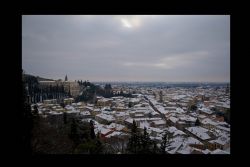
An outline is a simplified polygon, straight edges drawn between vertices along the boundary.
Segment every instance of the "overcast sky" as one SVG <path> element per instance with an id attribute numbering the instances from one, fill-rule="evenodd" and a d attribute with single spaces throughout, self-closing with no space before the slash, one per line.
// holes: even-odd
<path id="1" fill-rule="evenodd" d="M 65 75 L 68 75 L 69 80 L 112 81 L 158 81 L 175 82 L 173 81 L 196 82 L 228 82 L 230 79 L 230 16 L 221 15 L 205 16 L 200 15 L 184 16 L 152 16 L 132 16 L 127 16 L 123 15 L 115 16 L 111 15 L 107 16 L 80 16 L 74 15 L 60 16 L 52 15 L 40 16 L 24 15 L 22 18 L 22 68 L 28 73 L 33 75 L 55 79 L 64 79 Z"/>

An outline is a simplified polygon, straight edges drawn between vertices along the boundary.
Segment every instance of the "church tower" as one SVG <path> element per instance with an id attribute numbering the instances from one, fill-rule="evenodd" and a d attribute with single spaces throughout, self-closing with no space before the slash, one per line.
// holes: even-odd
<path id="1" fill-rule="evenodd" d="M 65 81 L 68 81 L 68 78 L 66 74 L 65 79 Z"/>

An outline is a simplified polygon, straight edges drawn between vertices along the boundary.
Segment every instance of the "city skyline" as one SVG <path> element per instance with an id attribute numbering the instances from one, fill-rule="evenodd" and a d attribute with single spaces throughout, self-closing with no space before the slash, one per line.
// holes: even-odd
<path id="1" fill-rule="evenodd" d="M 118 16 L 79 16 L 75 15 L 59 16 L 42 16 L 22 15 L 22 67 L 27 73 L 47 78 L 56 79 L 63 79 L 67 73 L 69 80 L 87 80 L 96 82 L 101 81 L 107 82 L 110 81 L 133 81 L 152 82 L 156 81 L 169 82 L 230 82 L 230 16 L 226 15 L 198 16 L 172 16 L 168 15 L 164 16 L 145 15 L 137 16 L 128 16 L 122 15 Z"/>

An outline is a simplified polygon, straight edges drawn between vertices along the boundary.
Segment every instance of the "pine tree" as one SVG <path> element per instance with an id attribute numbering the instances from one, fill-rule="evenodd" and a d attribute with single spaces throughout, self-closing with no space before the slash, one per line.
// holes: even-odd
<path id="1" fill-rule="evenodd" d="M 133 102 L 129 102 L 128 106 L 129 108 L 133 107 Z"/>
<path id="2" fill-rule="evenodd" d="M 197 117 L 195 124 L 195 126 L 200 126 L 201 123 L 200 122 L 198 118 Z"/>
<path id="3" fill-rule="evenodd" d="M 193 103 L 190 107 L 190 110 L 193 111 L 197 110 L 197 106 L 194 104 Z"/>
<path id="4" fill-rule="evenodd" d="M 97 154 L 99 154 L 103 152 L 104 146 L 100 139 L 99 133 L 99 131 L 95 140 L 96 147 L 95 152 Z"/>
<path id="5" fill-rule="evenodd" d="M 23 88 L 23 97 L 22 102 L 23 112 L 21 116 L 22 120 L 21 127 L 22 142 L 23 150 L 27 152 L 26 153 L 30 154 L 32 151 L 31 144 L 31 140 L 32 132 L 31 134 L 33 127 L 33 117 L 31 111 L 31 107 L 29 103 L 27 90 L 25 88 L 25 83 L 23 80 L 22 84 Z"/>
<path id="6" fill-rule="evenodd" d="M 158 147 L 157 146 L 156 142 L 153 142 L 153 148 L 152 153 L 154 154 L 158 154 L 160 151 Z"/>
<path id="7" fill-rule="evenodd" d="M 165 150 L 168 145 L 169 147 L 170 141 L 170 140 L 173 136 L 173 133 L 165 132 L 162 138 L 161 146 L 160 147 L 161 153 L 166 154 L 166 151 Z"/>
<path id="8" fill-rule="evenodd" d="M 69 88 L 68 95 L 70 97 L 71 97 L 71 93 Z"/>
<path id="9" fill-rule="evenodd" d="M 38 114 L 38 106 L 36 104 L 34 107 L 34 116 L 37 116 Z"/>
<path id="10" fill-rule="evenodd" d="M 91 139 L 95 139 L 96 138 L 94 130 L 94 123 L 91 119 L 90 121 L 90 135 Z"/>
<path id="11" fill-rule="evenodd" d="M 79 138 L 77 130 L 77 124 L 75 119 L 72 119 L 70 132 L 69 136 L 72 141 L 73 141 L 75 146 L 73 147 L 76 147 L 79 143 Z"/>
<path id="12" fill-rule="evenodd" d="M 67 124 L 67 116 L 66 112 L 63 112 L 63 116 L 64 124 Z"/>
<path id="13" fill-rule="evenodd" d="M 128 152 L 133 153 L 138 153 L 138 149 L 140 148 L 140 140 L 139 138 L 140 136 L 138 132 L 137 126 L 135 121 L 133 119 L 133 123 L 131 131 L 131 137 L 129 139 L 128 146 L 127 148 Z"/>
<path id="14" fill-rule="evenodd" d="M 161 153 L 165 154 L 167 152 L 165 151 L 167 144 L 167 133 L 165 133 L 162 138 L 161 147 L 160 146 L 161 152 Z"/>
<path id="15" fill-rule="evenodd" d="M 113 95 L 112 90 L 111 84 L 106 84 L 104 88 L 105 94 L 104 93 L 105 97 L 111 97 Z"/>
<path id="16" fill-rule="evenodd" d="M 150 151 L 151 148 L 151 145 L 152 143 L 150 139 L 149 135 L 147 131 L 147 129 L 148 128 L 144 127 L 144 131 L 142 136 L 141 137 L 141 142 L 142 148 L 141 153 L 148 154 L 146 153 L 151 153 L 151 149 Z"/>

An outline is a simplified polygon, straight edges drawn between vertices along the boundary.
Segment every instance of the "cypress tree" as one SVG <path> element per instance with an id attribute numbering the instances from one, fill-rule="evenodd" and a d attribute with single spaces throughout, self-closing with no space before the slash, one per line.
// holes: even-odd
<path id="1" fill-rule="evenodd" d="M 162 138 L 161 147 L 160 146 L 161 152 L 161 153 L 165 154 L 167 152 L 165 151 L 167 144 L 167 133 L 165 133 Z"/>
<path id="2" fill-rule="evenodd" d="M 198 118 L 197 117 L 195 124 L 195 126 L 200 126 L 201 123 L 200 122 Z"/>
<path id="3" fill-rule="evenodd" d="M 75 147 L 79 144 L 79 138 L 77 130 L 77 124 L 75 119 L 73 118 L 71 123 L 71 127 L 69 136 L 70 138 L 74 143 Z"/>
<path id="4" fill-rule="evenodd" d="M 148 128 L 144 127 L 144 131 L 142 136 L 141 137 L 141 142 L 142 148 L 141 152 L 147 154 L 147 153 L 151 153 L 151 150 L 150 150 L 152 142 L 151 141 L 149 135 L 147 131 L 147 129 Z"/>
<path id="5" fill-rule="evenodd" d="M 67 116 L 66 112 L 63 112 L 63 116 L 64 124 L 67 124 Z"/>
<path id="6" fill-rule="evenodd" d="M 29 103 L 27 92 L 27 90 L 25 88 L 25 83 L 27 83 L 23 81 L 22 83 L 23 89 L 23 95 L 22 102 L 23 112 L 21 116 L 22 120 L 21 127 L 22 128 L 21 131 L 23 147 L 23 150 L 27 152 L 26 153 L 30 154 L 32 152 L 31 143 L 32 132 L 33 124 L 33 117 L 31 111 L 31 107 Z"/>
<path id="7" fill-rule="evenodd" d="M 133 119 L 133 123 L 131 131 L 131 137 L 129 139 L 128 146 L 127 148 L 128 152 L 133 153 L 138 153 L 138 149 L 140 148 L 140 142 L 139 135 L 136 123 Z"/>
<path id="8" fill-rule="evenodd" d="M 34 115 L 37 116 L 38 114 L 38 106 L 36 104 L 34 107 Z"/>
<path id="9" fill-rule="evenodd" d="M 165 132 L 162 138 L 161 147 L 160 146 L 161 153 L 166 154 L 166 151 L 165 150 L 168 145 L 169 145 L 170 141 L 170 140 L 173 136 L 173 134 L 171 133 Z"/>
<path id="10" fill-rule="evenodd" d="M 95 139 L 96 138 L 94 130 L 94 123 L 91 119 L 90 121 L 90 135 L 91 139 Z"/>

